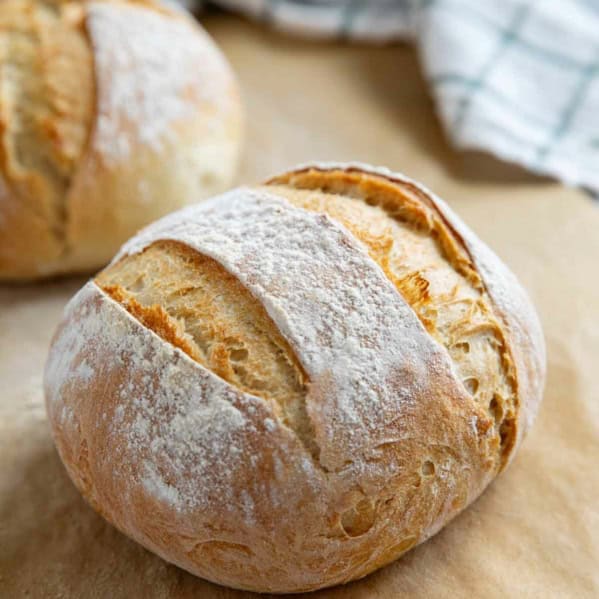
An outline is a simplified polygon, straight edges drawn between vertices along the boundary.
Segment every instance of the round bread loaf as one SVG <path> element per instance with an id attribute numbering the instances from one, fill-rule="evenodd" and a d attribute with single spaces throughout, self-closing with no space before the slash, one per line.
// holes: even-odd
<path id="1" fill-rule="evenodd" d="M 170 215 L 150 226 L 127 243 L 112 263 L 72 299 L 52 344 L 45 375 L 47 406 L 58 450 L 73 481 L 93 507 L 120 530 L 164 558 L 197 575 L 230 586 L 264 592 L 302 592 L 363 577 L 430 537 L 475 499 L 512 458 L 539 406 L 545 377 L 544 341 L 534 309 L 514 276 L 438 197 L 401 175 L 360 165 L 313 165 L 278 176 L 261 186 L 241 188 Z"/>
<path id="2" fill-rule="evenodd" d="M 241 114 L 237 85 L 228 64 L 207 34 L 187 16 L 147 0 L 3 0 L 0 4 L 0 280 L 21 280 L 77 271 L 90 271 L 107 263 L 119 246 L 142 226 L 176 208 L 224 190 L 231 184 L 240 144 Z"/>

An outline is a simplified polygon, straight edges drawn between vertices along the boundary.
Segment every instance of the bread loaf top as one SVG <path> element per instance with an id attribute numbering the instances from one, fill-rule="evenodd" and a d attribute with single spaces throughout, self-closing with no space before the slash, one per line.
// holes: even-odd
<path id="1" fill-rule="evenodd" d="M 526 292 L 512 272 L 472 231 L 443 200 L 422 185 L 405 176 L 381 167 L 377 168 L 358 163 L 349 164 L 321 163 L 317 165 L 299 166 L 296 171 L 275 178 L 270 182 L 284 181 L 304 189 L 337 189 L 349 195 L 359 197 L 369 203 L 382 204 L 381 196 L 387 197 L 387 209 L 390 215 L 402 220 L 400 205 L 421 204 L 432 210 L 428 215 L 431 220 L 424 227 L 434 238 L 442 251 L 450 260 L 457 271 L 463 270 L 478 279 L 477 286 L 486 296 L 497 322 L 496 331 L 500 329 L 509 359 L 513 362 L 516 399 L 520 411 L 518 415 L 519 424 L 512 451 L 533 424 L 542 396 L 546 373 L 546 350 L 541 326 L 536 312 Z M 399 190 L 399 197 L 394 197 Z"/>
<path id="2" fill-rule="evenodd" d="M 98 267 L 106 263 L 121 243 L 142 225 L 183 204 L 191 179 L 204 196 L 221 191 L 230 183 L 236 162 L 240 122 L 239 99 L 232 71 L 208 35 L 184 13 L 167 9 L 157 2 L 128 0 L 6 0 L 0 7 L 0 278 L 24 278 Z"/>
<path id="3" fill-rule="evenodd" d="M 8 0 L 0 6 L 0 146 L 0 176 L 4 184 L 0 199 L 0 234 L 12 236 L 8 225 L 17 220 L 15 213 L 19 211 L 30 217 L 33 227 L 44 231 L 49 250 L 54 254 L 59 251 L 60 238 L 64 236 L 65 198 L 85 149 L 94 118 L 94 95 L 93 56 L 84 31 L 84 9 L 82 4 L 71 5 L 69 11 L 59 11 L 58 4 L 16 0 Z M 23 248 L 16 242 L 13 248 L 15 257 Z"/>
<path id="4" fill-rule="evenodd" d="M 95 507 L 126 533 L 174 563 L 217 582 L 260 591 L 304 591 L 360 577 L 390 561 L 434 533 L 475 498 L 511 458 L 538 404 L 544 373 L 543 343 L 536 315 L 512 275 L 437 198 L 402 176 L 355 165 L 314 165 L 278 177 L 261 187 L 240 189 L 166 217 L 132 239 L 109 266 L 72 301 L 52 348 L 47 368 L 46 392 L 57 445 L 74 481 Z"/>

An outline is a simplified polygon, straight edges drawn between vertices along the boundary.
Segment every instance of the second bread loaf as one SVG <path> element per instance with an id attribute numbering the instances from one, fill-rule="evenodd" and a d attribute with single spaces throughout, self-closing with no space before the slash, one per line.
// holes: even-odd
<path id="1" fill-rule="evenodd" d="M 241 109 L 237 85 L 229 65 L 211 39 L 192 19 L 149 0 L 4 0 L 0 4 L 0 279 L 30 279 L 71 272 L 88 271 L 102 267 L 127 238 L 142 226 L 172 210 L 225 189 L 231 184 L 236 168 L 241 136 Z"/>

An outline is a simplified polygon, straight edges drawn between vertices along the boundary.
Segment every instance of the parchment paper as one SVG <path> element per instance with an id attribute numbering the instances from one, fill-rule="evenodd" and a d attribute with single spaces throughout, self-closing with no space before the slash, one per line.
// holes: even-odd
<path id="1" fill-rule="evenodd" d="M 388 567 L 359 582 L 314 594 L 337 599 L 424 597 L 599 597 L 599 208 L 579 192 L 531 176 L 484 156 L 453 153 L 442 136 L 412 50 L 402 47 L 374 48 L 294 42 L 224 15 L 214 15 L 205 24 L 221 44 L 240 75 L 248 108 L 248 143 L 240 181 L 254 181 L 300 161 L 315 159 L 361 160 L 398 169 L 422 181 L 446 199 L 519 275 L 538 307 L 545 328 L 549 365 L 546 395 L 538 421 L 512 466 L 475 503 L 437 536 Z M 41 392 L 41 375 L 47 346 L 67 299 L 83 284 L 83 279 L 0 289 L 0 597 L 236 599 L 250 595 L 209 584 L 163 562 L 111 528 L 84 503 L 68 479 L 54 449 L 46 421 Z"/>

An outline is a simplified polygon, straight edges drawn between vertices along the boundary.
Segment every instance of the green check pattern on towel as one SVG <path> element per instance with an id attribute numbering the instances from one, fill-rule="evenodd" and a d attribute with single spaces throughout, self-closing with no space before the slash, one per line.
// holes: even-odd
<path id="1" fill-rule="evenodd" d="M 423 68 L 435 98 L 438 112 L 452 143 L 457 147 L 482 149 L 539 173 L 554 176 L 567 183 L 599 191 L 599 0 L 216 0 L 216 4 L 239 11 L 293 33 L 314 36 L 342 37 L 365 41 L 411 40 L 418 48 Z"/>

